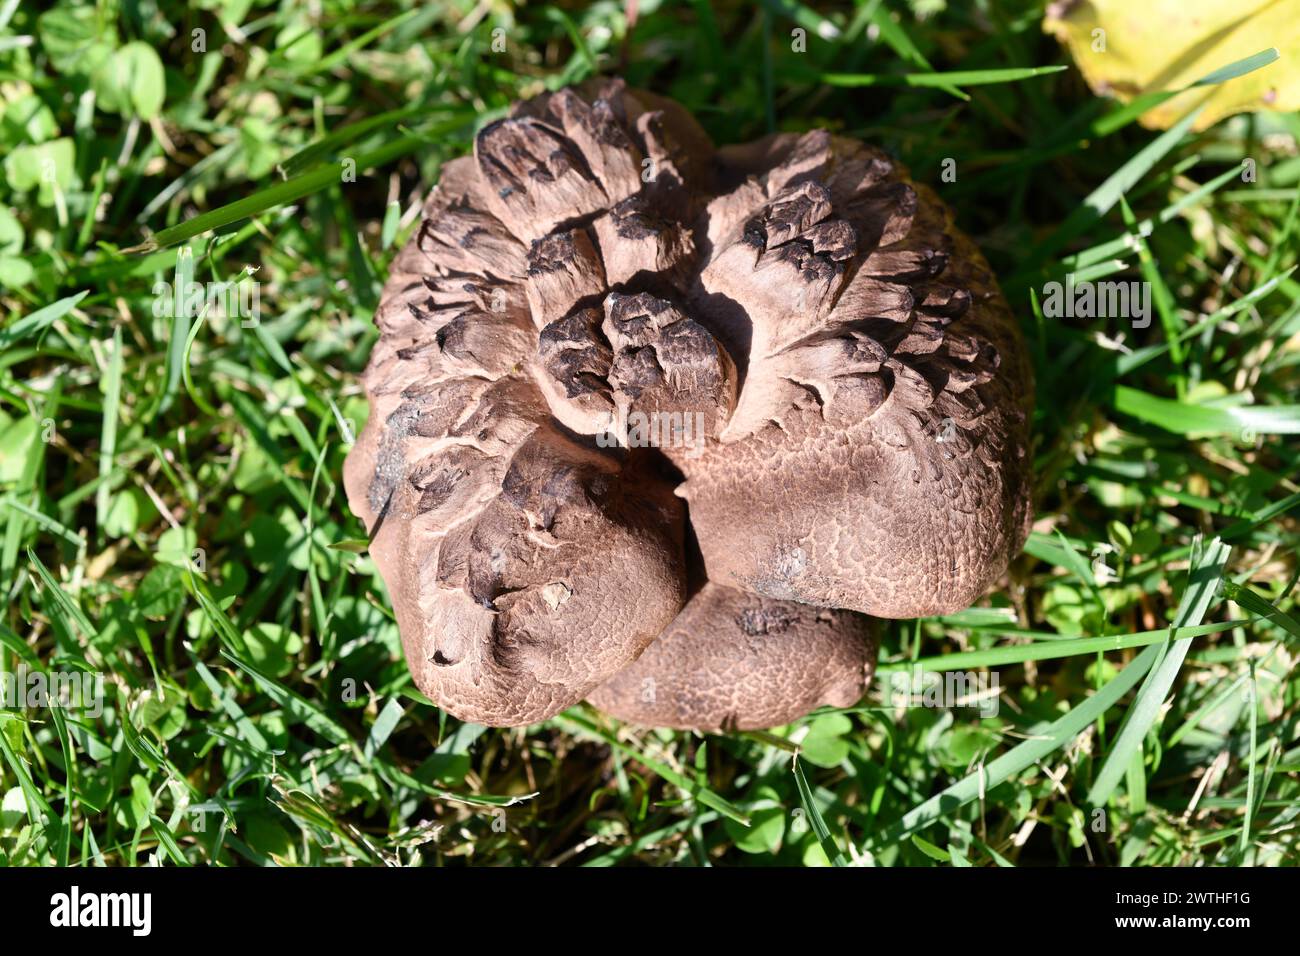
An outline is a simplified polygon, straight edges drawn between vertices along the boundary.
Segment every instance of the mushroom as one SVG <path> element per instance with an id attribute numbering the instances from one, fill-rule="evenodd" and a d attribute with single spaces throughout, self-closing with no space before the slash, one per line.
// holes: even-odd
<path id="1" fill-rule="evenodd" d="M 985 261 L 936 196 L 878 149 L 819 130 L 718 149 L 678 104 L 609 80 L 532 98 L 477 134 L 473 155 L 446 163 L 415 235 L 395 259 L 375 319 L 381 333 L 363 378 L 372 413 L 344 467 L 349 504 L 370 531 L 372 557 L 389 590 L 416 686 L 458 718 L 504 727 L 538 722 L 582 700 L 638 723 L 700 729 L 753 728 L 783 724 L 820 705 L 847 706 L 863 694 L 874 660 L 868 618 L 950 613 L 977 601 L 1023 545 L 1031 518 L 1027 423 L 1033 384 L 1016 322 Z"/>

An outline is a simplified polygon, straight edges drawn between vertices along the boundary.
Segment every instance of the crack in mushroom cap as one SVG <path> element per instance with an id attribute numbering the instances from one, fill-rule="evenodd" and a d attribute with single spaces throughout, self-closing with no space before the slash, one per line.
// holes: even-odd
<path id="1" fill-rule="evenodd" d="M 457 717 L 495 725 L 533 723 L 590 696 L 611 702 L 627 668 L 647 667 L 709 609 L 750 595 L 802 620 L 803 604 L 902 618 L 968 607 L 1006 569 L 1030 523 L 1027 433 L 1033 386 L 1016 323 L 978 249 L 953 227 L 946 206 L 877 149 L 815 129 L 717 150 L 682 107 L 613 80 L 536 97 L 478 133 L 473 155 L 447 163 L 415 236 L 396 257 L 375 319 L 381 333 L 363 379 L 372 413 L 344 468 L 349 502 L 370 530 L 374 563 L 388 586 L 416 686 Z M 726 712 L 697 707 L 702 723 L 761 720 L 786 713 L 784 688 L 799 686 L 797 711 L 818 686 L 846 688 L 830 639 L 805 641 L 829 685 L 802 674 L 786 647 L 753 665 L 773 696 Z M 684 527 L 687 508 L 710 584 L 686 606 Z M 698 660 L 722 668 L 731 645 L 704 626 Z M 647 722 L 669 721 L 666 710 L 623 711 Z M 647 431 L 627 427 L 639 415 L 657 426 Z"/>

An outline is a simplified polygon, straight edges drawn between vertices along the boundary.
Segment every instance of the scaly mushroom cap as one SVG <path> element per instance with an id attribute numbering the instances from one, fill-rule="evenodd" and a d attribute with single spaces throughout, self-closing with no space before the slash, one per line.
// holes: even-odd
<path id="1" fill-rule="evenodd" d="M 1030 522 L 1027 423 L 1033 388 L 1015 321 L 974 245 L 954 229 L 942 203 L 878 150 L 819 130 L 716 151 L 690 116 L 675 103 L 609 81 L 531 99 L 477 135 L 474 155 L 447 163 L 417 233 L 396 258 L 376 318 L 381 334 L 364 377 L 371 416 L 344 468 L 349 502 L 371 531 L 371 554 L 392 595 L 408 661 L 420 690 L 458 717 L 494 726 L 541 720 L 587 697 L 630 719 L 686 727 L 770 727 L 822 703 L 850 703 L 866 681 L 864 620 L 806 605 L 901 618 L 957 610 L 978 598 L 1021 547 Z M 687 602 L 684 500 L 710 583 Z M 739 620 L 755 609 L 789 627 L 751 635 Z M 658 683 L 653 706 L 636 692 L 647 678 Z"/>
<path id="2" fill-rule="evenodd" d="M 711 731 L 762 729 L 788 723 L 820 706 L 848 707 L 861 699 L 874 666 L 874 646 L 869 618 L 856 613 L 769 599 L 709 582 L 694 596 L 677 618 L 638 659 L 591 694 L 588 699 L 595 706 L 620 719 L 647 725 Z"/>

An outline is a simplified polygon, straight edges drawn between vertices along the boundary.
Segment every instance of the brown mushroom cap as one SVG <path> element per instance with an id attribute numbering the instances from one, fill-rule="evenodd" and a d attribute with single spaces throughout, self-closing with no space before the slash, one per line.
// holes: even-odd
<path id="1" fill-rule="evenodd" d="M 708 582 L 689 602 L 680 614 L 635 662 L 624 669 L 587 697 L 594 706 L 620 719 L 645 725 L 711 731 L 760 729 L 786 724 L 820 706 L 849 707 L 862 697 L 874 668 L 875 648 L 869 619 L 861 614 L 769 599 Z"/>
<path id="2" fill-rule="evenodd" d="M 373 558 L 392 595 L 408 660 L 419 688 L 458 717 L 500 726 L 539 721 L 588 696 L 632 720 L 681 726 L 763 726 L 862 690 L 861 619 L 804 605 L 901 618 L 954 610 L 974 602 L 1022 546 L 1030 518 L 1027 419 L 1033 387 L 1016 323 L 979 251 L 954 228 L 944 204 L 877 149 L 815 130 L 717 150 L 680 106 L 609 81 L 531 99 L 478 133 L 474 155 L 447 163 L 417 233 L 396 258 L 375 320 L 382 333 L 364 376 L 372 414 L 344 469 L 350 504 L 371 531 Z M 790 622 L 789 638 L 747 634 L 733 609 L 754 601 Z M 686 510 L 710 581 L 684 610 Z M 626 692 L 645 672 L 677 690 L 653 707 Z"/>

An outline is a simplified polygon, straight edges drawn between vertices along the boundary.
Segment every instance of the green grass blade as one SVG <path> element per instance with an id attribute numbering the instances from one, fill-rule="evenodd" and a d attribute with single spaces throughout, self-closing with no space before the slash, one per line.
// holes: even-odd
<path id="1" fill-rule="evenodd" d="M 933 87 L 945 88 L 996 84 L 1017 81 L 1060 72 L 1069 68 L 1065 65 L 1054 66 L 905 74 L 858 74 L 824 73 L 818 75 L 818 81 L 830 86 L 851 88 L 877 86 L 905 86 L 922 88 Z"/>
<path id="2" fill-rule="evenodd" d="M 90 293 L 88 289 L 74 295 L 63 298 L 23 318 L 0 330 L 0 349 L 7 349 L 15 343 L 43 330 L 70 312 Z"/>
<path id="3" fill-rule="evenodd" d="M 796 754 L 792 761 L 792 768 L 801 802 L 815 834 L 827 858 L 835 867 L 847 866 L 847 861 L 831 835 L 825 821 L 816 805 L 813 794 L 800 765 Z"/>
<path id="4" fill-rule="evenodd" d="M 1251 845 L 1250 836 L 1255 810 L 1256 774 L 1257 769 L 1259 704 L 1257 699 L 1258 689 L 1255 660 L 1249 662 L 1250 672 L 1246 696 L 1248 711 L 1249 733 L 1249 748 L 1247 760 L 1247 783 L 1238 859 L 1243 863 Z"/>
<path id="5" fill-rule="evenodd" d="M 159 414 L 169 409 L 180 388 L 190 336 L 190 319 L 189 308 L 184 305 L 174 311 L 166 359 L 165 383 L 158 408 Z M 174 280 L 174 287 L 182 303 L 186 302 L 191 284 L 194 280 L 194 258 L 189 245 L 183 245 L 177 251 L 177 259 Z"/>
<path id="6" fill-rule="evenodd" d="M 1300 622 L 1248 587 L 1224 580 L 1222 587 L 1224 596 L 1244 609 L 1273 623 L 1300 639 Z"/>
<path id="7" fill-rule="evenodd" d="M 1242 76 L 1273 63 L 1280 58 L 1280 52 L 1275 48 L 1270 48 L 1229 64 L 1210 73 L 1193 83 L 1193 87 L 1212 85 L 1217 85 Z"/>
<path id="8" fill-rule="evenodd" d="M 178 243 L 266 212 L 313 194 L 341 181 L 348 168 L 341 161 L 330 163 L 320 168 L 256 192 L 252 195 L 216 209 L 203 213 L 175 226 L 160 230 L 141 245 L 124 252 L 149 252 Z M 358 174 L 388 163 L 420 148 L 424 141 L 420 136 L 407 135 L 356 158 L 354 171 Z"/>
<path id="9" fill-rule="evenodd" d="M 121 327 L 117 326 L 114 330 L 105 378 L 105 390 L 101 432 L 101 443 L 99 459 L 99 473 L 101 482 L 96 492 L 96 525 L 102 529 L 106 521 L 111 500 L 111 488 L 108 480 L 114 469 L 119 410 L 120 406 L 123 368 L 123 348 Z"/>
<path id="10" fill-rule="evenodd" d="M 883 3 L 877 3 L 868 12 L 869 22 L 877 28 L 880 37 L 896 54 L 911 65 L 933 73 L 931 62 L 923 55 L 910 36 Z M 970 95 L 951 85 L 942 85 L 940 89 L 964 101 L 970 101 Z"/>
<path id="11" fill-rule="evenodd" d="M 1152 675 L 1152 679 L 1135 700 L 1116 740 L 1102 765 L 1086 798 L 1089 806 L 1100 807 L 1106 803 L 1153 725 L 1191 644 L 1191 638 L 1180 638 L 1169 645 L 1168 652 Z M 1215 597 L 1231 548 L 1216 538 L 1210 542 L 1192 565 L 1187 586 L 1175 616 L 1174 628 L 1198 625 Z M 1156 645 L 1152 650 L 1162 649 Z"/>
<path id="12" fill-rule="evenodd" d="M 1244 431 L 1260 435 L 1300 434 L 1300 405 L 1269 405 L 1213 406 L 1183 402 L 1152 395 L 1127 386 L 1117 385 L 1114 389 L 1112 402 L 1115 410 L 1171 432 L 1190 436 L 1221 435 L 1240 437 Z"/>
<path id="13" fill-rule="evenodd" d="M 957 652 L 905 662 L 892 662 L 879 665 L 876 673 L 881 674 L 918 667 L 925 672 L 940 672 L 1002 666 L 1100 653 L 1104 653 L 1221 633 L 1243 625 L 1243 619 L 1185 627 L 1169 628 L 1126 634 L 1095 637 L 1060 637 L 1055 639 L 982 650 Z"/>

